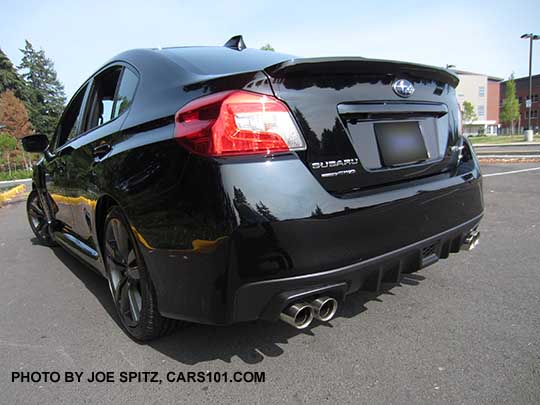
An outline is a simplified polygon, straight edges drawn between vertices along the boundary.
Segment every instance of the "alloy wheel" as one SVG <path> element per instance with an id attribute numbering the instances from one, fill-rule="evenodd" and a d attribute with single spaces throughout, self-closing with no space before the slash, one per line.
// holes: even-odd
<path id="1" fill-rule="evenodd" d="M 109 283 L 113 298 L 123 322 L 126 326 L 132 328 L 137 327 L 141 319 L 143 300 L 139 267 L 137 256 L 133 243 L 124 224 L 118 218 L 112 218 L 107 225 L 105 236 L 105 254 L 109 276 Z"/>
<path id="2" fill-rule="evenodd" d="M 29 196 L 27 204 L 27 212 L 29 221 L 33 231 L 36 236 L 40 241 L 45 242 L 50 242 L 49 225 L 47 219 L 40 200 L 38 194 L 33 190 Z"/>

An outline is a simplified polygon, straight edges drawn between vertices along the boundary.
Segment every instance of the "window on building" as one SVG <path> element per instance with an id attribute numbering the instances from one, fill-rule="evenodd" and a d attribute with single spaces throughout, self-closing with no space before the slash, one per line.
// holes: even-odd
<path id="1" fill-rule="evenodd" d="M 520 95 L 518 98 L 518 102 L 521 106 L 522 102 L 522 98 Z"/>
<path id="2" fill-rule="evenodd" d="M 477 108 L 477 112 L 479 117 L 483 117 L 485 114 L 485 110 L 484 105 L 479 105 Z"/>
<path id="3" fill-rule="evenodd" d="M 538 94 L 534 94 L 533 97 L 533 102 L 538 102 Z"/>
<path id="4" fill-rule="evenodd" d="M 523 114 L 523 119 L 526 120 L 529 118 L 529 114 L 531 116 L 531 120 L 533 117 L 534 119 L 538 118 L 538 110 L 528 110 L 530 111 L 525 111 L 525 114 Z"/>
<path id="5" fill-rule="evenodd" d="M 484 86 L 480 86 L 479 89 L 479 97 L 484 97 L 485 95 L 485 88 Z"/>

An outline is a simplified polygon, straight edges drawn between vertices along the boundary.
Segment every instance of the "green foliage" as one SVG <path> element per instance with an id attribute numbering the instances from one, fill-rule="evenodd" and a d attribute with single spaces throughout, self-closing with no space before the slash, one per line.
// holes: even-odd
<path id="1" fill-rule="evenodd" d="M 0 94 L 11 89 L 19 99 L 23 97 L 24 83 L 18 74 L 15 68 L 10 60 L 4 52 L 0 48 Z"/>
<path id="2" fill-rule="evenodd" d="M 11 173 L 7 172 L 0 172 L 0 181 L 11 180 L 17 180 L 21 179 L 30 178 L 32 177 L 32 170 L 12 170 Z"/>
<path id="3" fill-rule="evenodd" d="M 23 98 L 26 103 L 29 110 L 30 120 L 33 126 L 37 132 L 51 136 L 63 111 L 65 102 L 65 95 L 63 86 L 58 79 L 53 62 L 47 58 L 43 50 L 35 50 L 29 41 L 25 41 L 25 47 L 21 51 L 23 55 L 19 68 L 26 87 L 25 94 Z"/>
<path id="4" fill-rule="evenodd" d="M 15 150 L 17 146 L 17 139 L 14 137 L 6 133 L 0 133 L 0 152 L 2 153 L 6 153 Z"/>
<path id="5" fill-rule="evenodd" d="M 519 119 L 519 104 L 518 100 L 516 96 L 516 88 L 514 79 L 512 74 L 509 81 L 506 82 L 505 97 L 503 102 L 503 106 L 500 114 L 500 118 L 502 122 L 508 123 L 511 125 L 512 133 L 514 132 L 514 122 Z"/>
<path id="6" fill-rule="evenodd" d="M 6 159 L 8 168 L 8 172 L 11 177 L 12 172 L 10 158 L 11 153 L 16 150 L 17 144 L 17 139 L 14 137 L 6 133 L 0 133 L 0 152 Z"/>
<path id="7" fill-rule="evenodd" d="M 267 44 L 265 45 L 260 48 L 261 50 L 270 51 L 275 51 L 275 49 L 269 44 Z"/>
<path id="8" fill-rule="evenodd" d="M 470 124 L 475 121 L 477 120 L 477 115 L 476 115 L 474 107 L 472 103 L 468 101 L 464 101 L 463 104 L 463 114 L 462 118 L 464 122 Z"/>
<path id="9" fill-rule="evenodd" d="M 28 172 L 18 168 L 29 169 L 38 156 L 24 152 L 16 139 L 31 132 L 33 126 L 37 132 L 49 135 L 53 133 L 64 108 L 65 100 L 64 89 L 57 77 L 52 61 L 46 57 L 43 50 L 35 51 L 30 42 L 26 41 L 24 49 L 21 49 L 23 56 L 18 72 L 6 54 L 0 48 L 0 124 L 5 126 L 4 130 L 5 134 L 0 134 L 0 179 L 28 177 Z M 30 119 L 31 127 L 27 119 Z M 2 173 L 3 169 L 8 173 Z"/>

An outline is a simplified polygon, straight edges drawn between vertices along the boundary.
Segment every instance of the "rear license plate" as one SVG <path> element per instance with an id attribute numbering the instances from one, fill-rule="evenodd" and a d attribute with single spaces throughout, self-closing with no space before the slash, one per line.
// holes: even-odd
<path id="1" fill-rule="evenodd" d="M 423 137 L 418 122 L 396 122 L 394 123 L 375 123 L 374 126 L 379 152 L 383 165 L 389 167 L 416 163 L 428 159 L 428 155 Z"/>

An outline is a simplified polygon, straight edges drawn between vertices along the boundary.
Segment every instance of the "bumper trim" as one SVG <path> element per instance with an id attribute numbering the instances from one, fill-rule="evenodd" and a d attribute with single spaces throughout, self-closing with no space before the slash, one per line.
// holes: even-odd
<path id="1" fill-rule="evenodd" d="M 288 300 L 283 297 L 291 296 L 295 297 L 300 293 L 303 297 L 315 294 L 321 291 L 341 283 L 346 283 L 345 295 L 358 291 L 365 284 L 374 284 L 374 289 L 379 289 L 382 282 L 397 273 L 415 271 L 435 262 L 423 263 L 422 256 L 422 248 L 436 244 L 436 257 L 446 258 L 450 252 L 454 253 L 459 251 L 465 235 L 479 223 L 484 213 L 482 213 L 464 223 L 428 238 L 395 250 L 382 255 L 335 269 L 285 278 L 267 280 L 248 283 L 240 287 L 236 292 L 234 299 L 234 307 L 232 317 L 233 322 L 261 319 L 276 319 Z"/>

